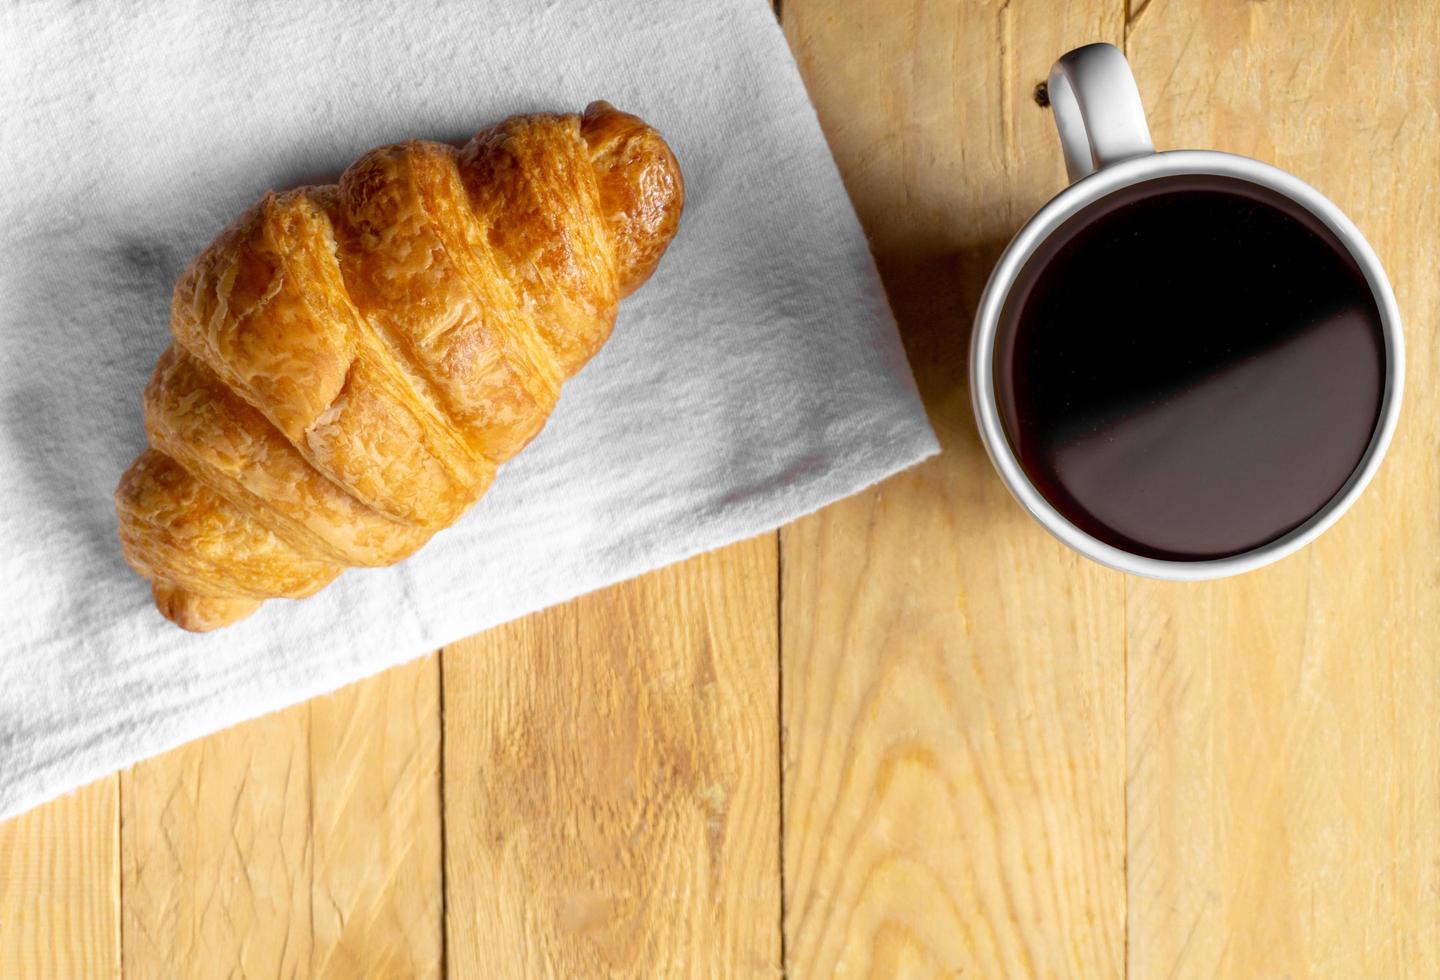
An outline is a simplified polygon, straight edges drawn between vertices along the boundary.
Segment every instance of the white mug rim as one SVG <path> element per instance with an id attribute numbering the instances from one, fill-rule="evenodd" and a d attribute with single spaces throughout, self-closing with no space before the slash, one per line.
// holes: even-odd
<path id="1" fill-rule="evenodd" d="M 1307 545 L 1337 521 L 1361 494 L 1379 467 L 1396 429 L 1403 391 L 1404 347 L 1398 308 L 1392 289 L 1375 252 L 1355 225 L 1333 202 L 1295 175 L 1245 156 L 1209 150 L 1175 150 L 1153 153 L 1109 165 L 1073 183 L 1043 206 L 1017 233 L 1003 253 L 983 291 L 973 325 L 970 372 L 972 405 L 983 444 L 1009 492 L 1043 527 L 1068 546 L 1102 565 L 1142 577 L 1180 581 L 1200 581 L 1240 574 L 1273 563 Z M 1190 561 L 1160 559 L 1131 553 L 1093 537 L 1063 516 L 1038 490 L 1023 471 L 1001 424 L 994 388 L 994 349 L 1004 304 L 1026 262 L 1065 221 L 1085 207 L 1121 189 L 1156 178 L 1186 175 L 1211 175 L 1237 178 L 1271 190 L 1297 203 L 1328 228 L 1349 251 L 1366 278 L 1380 313 L 1386 353 L 1385 384 L 1379 418 L 1370 442 L 1347 482 L 1313 515 L 1288 533 L 1259 547 L 1228 557 Z"/>

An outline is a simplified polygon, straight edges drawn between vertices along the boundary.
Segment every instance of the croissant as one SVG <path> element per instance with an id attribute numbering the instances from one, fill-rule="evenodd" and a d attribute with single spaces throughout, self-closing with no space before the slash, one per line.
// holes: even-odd
<path id="1" fill-rule="evenodd" d="M 170 346 L 162 355 L 142 397 L 148 444 L 121 479 L 115 494 L 123 556 L 150 583 L 158 611 L 184 629 L 200 631 L 231 625 L 272 597 L 301 598 L 319 591 L 348 566 L 385 566 L 407 557 L 479 499 L 503 464 L 539 433 L 566 382 L 612 333 L 618 301 L 648 280 L 678 227 L 684 185 L 674 156 L 658 133 L 638 118 L 596 101 L 581 114 L 515 116 L 478 133 L 462 148 L 418 140 L 374 149 L 359 159 L 333 184 L 268 194 L 221 232 L 184 270 L 172 294 Z"/>

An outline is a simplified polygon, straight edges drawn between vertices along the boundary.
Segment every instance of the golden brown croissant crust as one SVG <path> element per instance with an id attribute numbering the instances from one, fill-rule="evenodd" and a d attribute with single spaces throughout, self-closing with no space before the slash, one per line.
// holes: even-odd
<path id="1" fill-rule="evenodd" d="M 116 493 L 120 539 L 127 562 L 150 581 L 159 611 L 183 628 L 203 631 L 235 622 L 272 597 L 300 598 L 321 589 L 347 566 L 382 566 L 401 560 L 458 517 L 486 491 L 497 469 L 538 433 L 558 399 L 559 389 L 601 347 L 613 328 L 618 300 L 646 282 L 675 232 L 683 204 L 683 184 L 675 159 L 659 134 L 639 119 L 596 101 L 583 114 L 515 116 L 477 134 L 462 148 L 417 140 L 372 150 L 347 169 L 337 183 L 268 194 L 223 231 L 185 270 L 173 290 L 171 337 L 143 397 L 149 446 L 123 475 Z"/>

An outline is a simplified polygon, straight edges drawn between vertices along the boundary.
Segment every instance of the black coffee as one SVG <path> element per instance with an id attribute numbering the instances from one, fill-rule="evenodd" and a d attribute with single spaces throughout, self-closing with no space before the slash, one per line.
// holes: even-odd
<path id="1" fill-rule="evenodd" d="M 996 386 L 1004 429 L 1029 479 L 1064 516 L 1087 533 L 1134 554 L 1172 560 L 1212 559 L 1246 552 L 1282 536 L 1318 512 L 1348 482 L 1379 423 L 1386 359 L 1380 313 L 1360 268 L 1331 231 L 1280 194 L 1235 178 L 1163 177 L 1119 192 L 1074 216 L 1030 259 L 1007 303 L 996 348 Z"/>

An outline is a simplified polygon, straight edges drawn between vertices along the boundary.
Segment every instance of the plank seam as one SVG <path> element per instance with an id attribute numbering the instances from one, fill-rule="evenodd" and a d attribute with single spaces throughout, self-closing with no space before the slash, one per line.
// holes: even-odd
<path id="1" fill-rule="evenodd" d="M 445 752 L 446 748 L 445 697 L 445 648 L 441 647 L 436 653 L 437 687 L 439 736 L 438 759 L 438 775 L 440 835 L 439 849 L 440 871 L 440 920 L 441 924 L 439 977 L 449 977 L 449 960 L 448 939 L 450 931 L 448 903 L 448 859 L 447 854 L 448 832 L 447 821 Z"/>
<path id="2" fill-rule="evenodd" d="M 124 893 L 123 830 L 123 775 L 119 773 L 114 775 L 115 787 L 115 814 L 114 829 L 115 837 L 114 858 L 115 880 L 114 891 L 115 913 L 114 939 L 116 955 L 116 976 L 123 977 L 125 972 L 124 963 L 124 920 L 125 916 Z"/>
<path id="3" fill-rule="evenodd" d="M 308 889 L 309 907 L 310 947 L 307 968 L 310 973 L 314 972 L 317 953 L 315 913 L 316 907 L 316 853 L 315 814 L 316 780 L 314 763 L 313 718 L 315 698 L 305 702 L 305 744 L 307 814 L 306 843 L 309 859 L 308 863 L 309 877 Z M 282 963 L 288 947 L 288 927 L 282 952 Z M 247 784 L 242 783 L 242 794 Z M 230 815 L 233 823 L 234 812 Z M 248 862 L 248 855 L 243 858 Z"/>
<path id="4" fill-rule="evenodd" d="M 1129 797 L 1130 767 L 1128 729 L 1129 715 L 1129 676 L 1128 579 L 1122 576 L 1122 705 L 1121 725 L 1123 770 L 1122 774 L 1122 880 L 1124 884 L 1122 895 L 1124 904 L 1123 915 L 1121 972 L 1123 977 L 1129 978 L 1130 917 L 1129 834 Z"/>
<path id="5" fill-rule="evenodd" d="M 789 977 L 787 947 L 786 903 L 787 887 L 785 869 L 785 842 L 786 820 L 785 797 L 785 731 L 784 698 L 783 619 L 783 530 L 776 529 L 777 590 L 776 597 L 776 653 L 777 775 L 778 831 L 779 919 L 780 972 L 782 977 Z"/>

